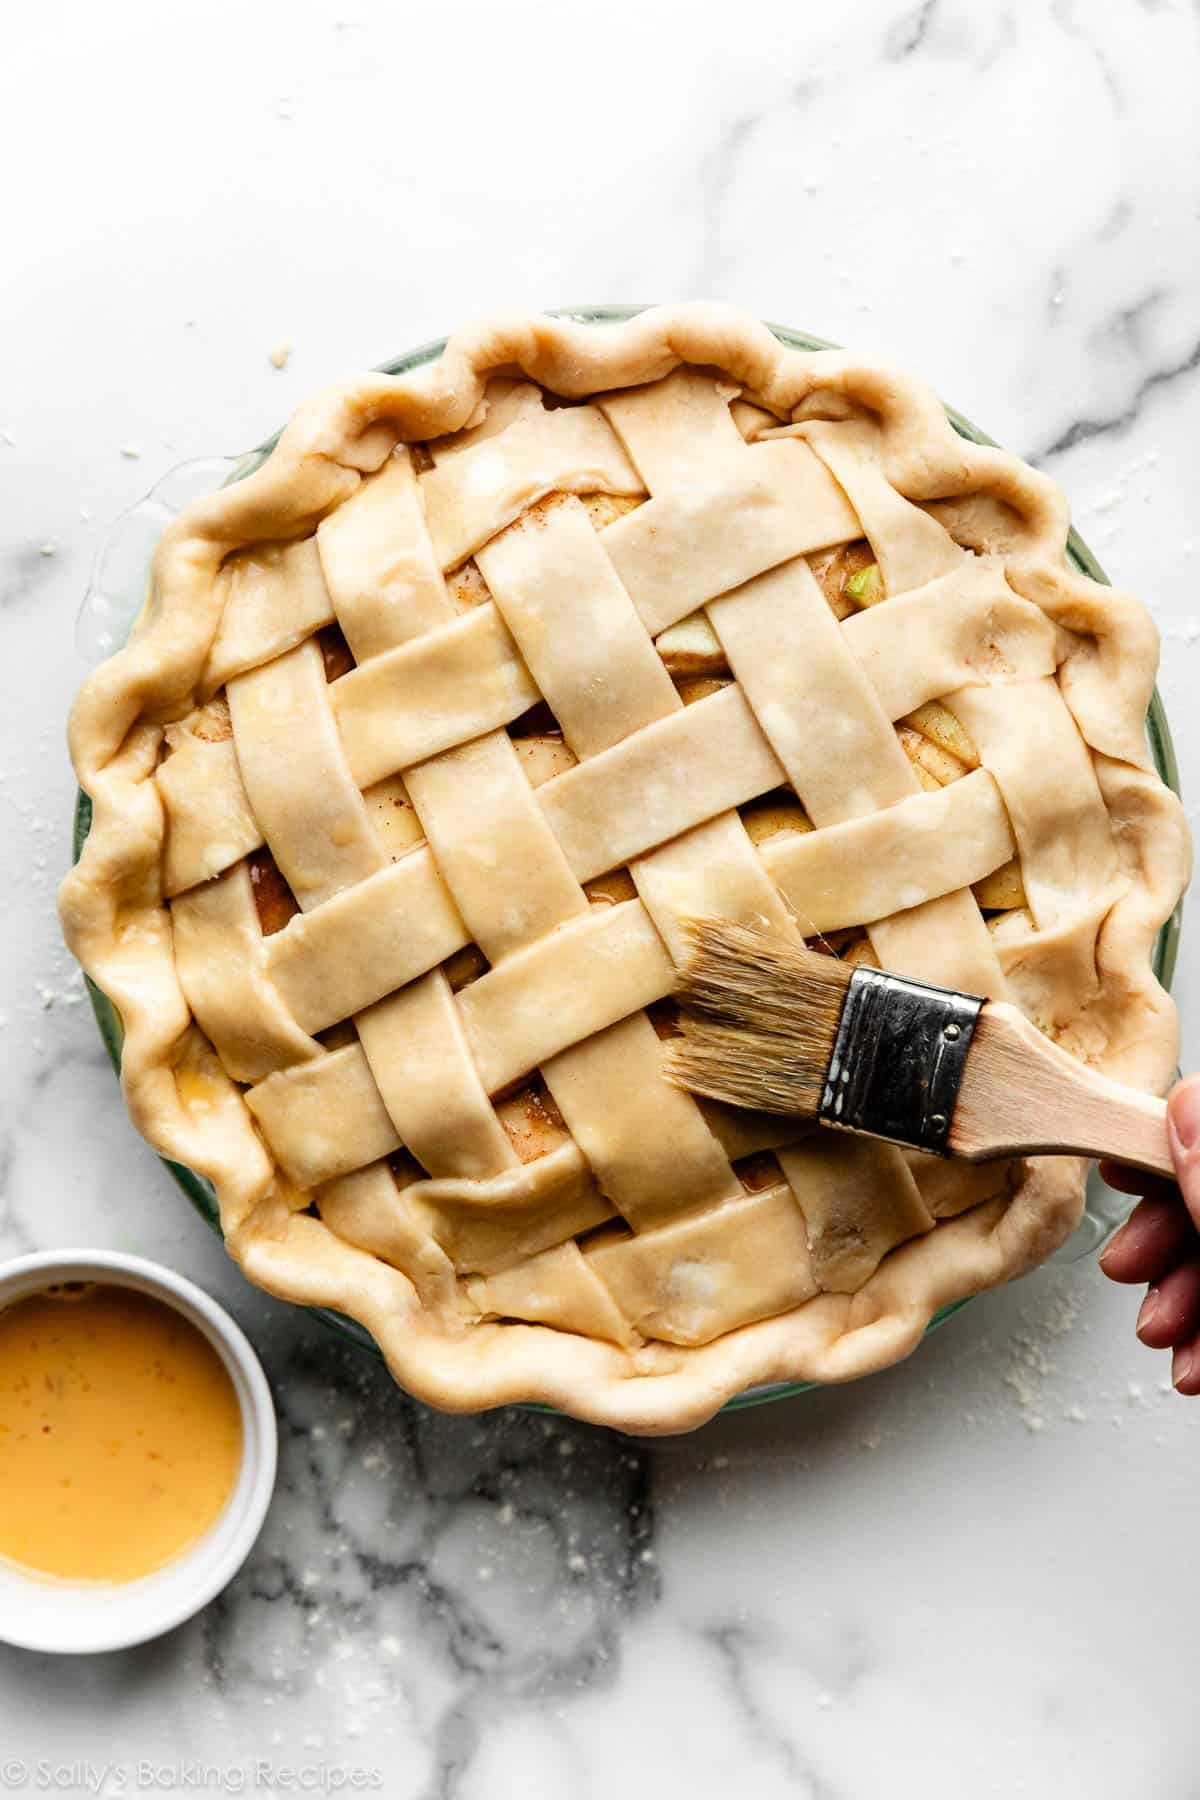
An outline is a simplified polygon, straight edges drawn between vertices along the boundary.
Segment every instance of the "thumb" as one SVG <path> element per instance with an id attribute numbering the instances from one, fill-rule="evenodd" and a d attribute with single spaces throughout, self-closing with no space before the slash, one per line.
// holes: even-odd
<path id="1" fill-rule="evenodd" d="M 1200 1231 L 1200 1074 L 1179 1082 L 1168 1097 L 1167 1110 L 1168 1136 L 1183 1199 L 1194 1224 Z"/>

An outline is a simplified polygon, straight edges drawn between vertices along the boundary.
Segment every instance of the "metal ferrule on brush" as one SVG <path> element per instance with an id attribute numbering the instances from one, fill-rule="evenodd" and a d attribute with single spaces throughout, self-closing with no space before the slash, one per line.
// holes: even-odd
<path id="1" fill-rule="evenodd" d="M 931 1153 L 946 1155 L 951 1123 L 968 1054 L 983 1000 L 859 964 L 848 984 L 818 1117 L 825 1124 L 871 1134 Z"/>

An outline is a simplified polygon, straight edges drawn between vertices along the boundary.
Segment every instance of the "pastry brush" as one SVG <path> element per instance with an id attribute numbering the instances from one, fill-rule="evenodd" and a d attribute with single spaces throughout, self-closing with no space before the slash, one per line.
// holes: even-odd
<path id="1" fill-rule="evenodd" d="M 791 1115 L 971 1162 L 1028 1154 L 1069 1154 L 1108 1158 L 1173 1177 L 1164 1102 L 1102 1076 L 1056 1046 L 1012 1005 L 954 991 L 808 950 L 757 929 L 718 920 L 693 920 L 686 923 L 687 954 L 681 972 L 682 1036 L 671 1042 L 666 1072 L 679 1087 L 740 1107 Z"/>

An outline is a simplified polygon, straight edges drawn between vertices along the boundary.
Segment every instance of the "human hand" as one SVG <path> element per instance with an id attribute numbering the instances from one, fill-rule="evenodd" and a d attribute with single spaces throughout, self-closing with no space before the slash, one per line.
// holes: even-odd
<path id="1" fill-rule="evenodd" d="M 1100 1258 L 1101 1270 L 1116 1283 L 1149 1284 L 1135 1327 L 1140 1342 L 1153 1349 L 1172 1349 L 1172 1382 L 1182 1395 L 1200 1395 L 1200 1078 L 1198 1074 L 1178 1083 L 1168 1098 L 1168 1135 L 1179 1184 L 1117 1164 L 1101 1163 L 1100 1172 L 1109 1185 L 1125 1193 L 1143 1196 Z"/>

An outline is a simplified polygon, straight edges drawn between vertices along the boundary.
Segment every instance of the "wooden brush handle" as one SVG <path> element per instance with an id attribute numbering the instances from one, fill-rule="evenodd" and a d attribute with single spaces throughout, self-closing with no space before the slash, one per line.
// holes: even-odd
<path id="1" fill-rule="evenodd" d="M 979 1016 L 950 1129 L 950 1152 L 976 1162 L 1004 1155 L 1073 1153 L 1118 1161 L 1173 1178 L 1174 1168 L 1167 1139 L 1165 1102 L 1115 1082 L 1090 1069 L 1052 1043 L 1014 1007 L 1006 1003 L 988 1003 Z"/>

